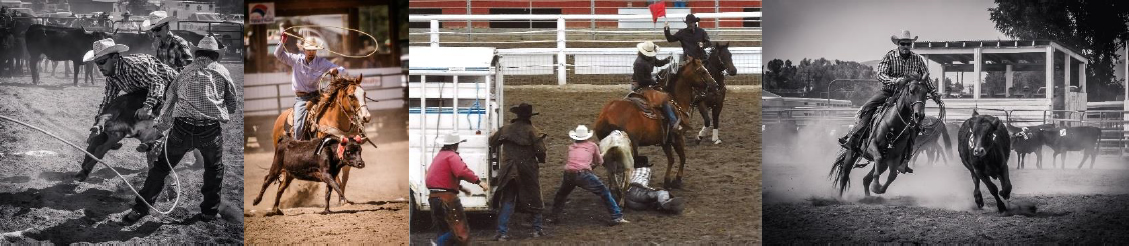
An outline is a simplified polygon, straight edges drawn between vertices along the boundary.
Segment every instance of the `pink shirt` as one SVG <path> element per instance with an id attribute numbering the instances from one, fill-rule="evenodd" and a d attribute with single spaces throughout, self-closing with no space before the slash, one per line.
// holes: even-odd
<path id="1" fill-rule="evenodd" d="M 571 171 L 591 170 L 593 166 L 602 164 L 602 158 L 599 154 L 599 149 L 597 145 L 590 141 L 585 141 L 580 143 L 574 143 L 569 146 L 568 159 L 565 168 L 566 170 Z"/>
<path id="2" fill-rule="evenodd" d="M 428 189 L 439 189 L 458 190 L 459 186 L 458 184 L 460 180 L 465 180 L 471 183 L 479 183 L 479 178 L 465 164 L 462 159 L 456 152 L 444 150 L 437 154 L 427 172 L 425 182 Z"/>

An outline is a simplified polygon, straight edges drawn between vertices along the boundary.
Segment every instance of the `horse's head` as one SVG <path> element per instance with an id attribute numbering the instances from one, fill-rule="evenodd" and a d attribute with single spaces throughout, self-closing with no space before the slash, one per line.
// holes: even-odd
<path id="1" fill-rule="evenodd" d="M 706 88 L 711 90 L 719 87 L 718 83 L 713 78 L 705 67 L 703 61 L 698 59 L 691 58 L 688 62 L 680 68 L 677 81 L 680 83 L 689 83 L 690 86 L 697 89 Z"/>
<path id="2" fill-rule="evenodd" d="M 974 110 L 972 118 L 967 121 L 961 131 L 968 131 L 969 136 L 967 146 L 974 157 L 982 157 L 990 150 L 1002 141 L 1012 141 L 1007 134 L 1006 128 L 997 117 L 985 115 L 980 115 Z M 966 127 L 969 129 L 964 129 Z"/>
<path id="3" fill-rule="evenodd" d="M 729 49 L 729 42 L 723 44 L 719 42 L 714 45 L 714 54 L 718 57 L 717 61 L 721 63 L 720 65 L 725 68 L 725 72 L 730 76 L 734 76 L 737 74 L 737 70 L 734 64 L 733 65 L 732 55 Z"/>
<path id="4" fill-rule="evenodd" d="M 358 122 L 356 122 L 362 124 L 369 122 L 371 116 L 367 106 L 367 95 L 365 90 L 360 86 L 363 79 L 363 74 L 356 77 L 348 77 L 342 76 L 334 79 L 332 85 L 337 91 L 333 99 L 341 104 L 346 114 L 349 114 L 351 118 L 355 118 Z"/>
<path id="5" fill-rule="evenodd" d="M 913 117 L 916 122 L 920 122 L 924 119 L 925 105 L 925 101 L 930 93 L 930 88 L 928 84 L 929 82 L 925 80 L 916 80 L 908 82 L 906 90 L 906 94 L 902 97 L 900 102 L 903 106 L 907 106 L 911 108 L 913 113 Z"/>

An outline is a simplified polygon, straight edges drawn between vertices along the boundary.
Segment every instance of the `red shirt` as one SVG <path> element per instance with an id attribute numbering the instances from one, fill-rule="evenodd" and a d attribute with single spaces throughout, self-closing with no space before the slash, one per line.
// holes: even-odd
<path id="1" fill-rule="evenodd" d="M 438 189 L 459 190 L 458 181 L 465 180 L 472 183 L 479 183 L 479 178 L 467 166 L 456 152 L 445 150 L 439 152 L 435 157 L 427 172 L 425 182 L 428 189 Z"/>
<path id="2" fill-rule="evenodd" d="M 601 165 L 603 160 L 599 153 L 599 147 L 594 143 L 590 141 L 585 141 L 578 143 L 574 143 L 569 146 L 568 157 L 565 169 L 571 171 L 591 170 L 592 166 Z"/>

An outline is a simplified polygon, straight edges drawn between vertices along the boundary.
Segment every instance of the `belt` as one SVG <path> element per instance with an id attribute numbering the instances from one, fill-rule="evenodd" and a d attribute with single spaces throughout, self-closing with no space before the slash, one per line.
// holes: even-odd
<path id="1" fill-rule="evenodd" d="M 458 191 L 453 189 L 445 189 L 429 188 L 429 191 L 432 193 L 440 193 L 445 192 L 454 193 L 458 193 Z"/>
<path id="2" fill-rule="evenodd" d="M 581 173 L 590 172 L 593 170 L 587 169 L 575 170 L 571 170 L 565 169 L 564 171 L 568 173 L 578 174 Z"/>
<path id="3" fill-rule="evenodd" d="M 198 119 L 186 117 L 178 117 L 174 119 L 176 120 L 176 121 L 195 126 L 209 126 L 219 124 L 219 121 L 215 120 L 207 119 Z"/>
<path id="4" fill-rule="evenodd" d="M 315 95 L 320 93 L 316 92 L 295 92 L 297 97 L 307 97 L 305 96 L 313 94 Z"/>

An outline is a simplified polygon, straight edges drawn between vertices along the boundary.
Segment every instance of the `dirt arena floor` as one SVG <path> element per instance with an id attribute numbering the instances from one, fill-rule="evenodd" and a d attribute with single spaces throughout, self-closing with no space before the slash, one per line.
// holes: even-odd
<path id="1" fill-rule="evenodd" d="M 382 134 L 393 128 L 405 129 L 402 123 L 385 125 L 378 122 L 391 122 L 390 117 L 402 119 L 400 113 L 393 116 L 374 114 L 374 123 L 369 125 L 370 137 L 376 139 L 377 149 L 366 144 L 362 152 L 367 166 L 363 169 L 352 169 L 345 195 L 356 204 L 338 204 L 336 191 L 331 200 L 331 214 L 323 216 L 325 183 L 295 180 L 283 195 L 280 205 L 284 215 L 265 217 L 265 213 L 269 212 L 277 193 L 278 183 L 272 184 L 266 191 L 260 204 L 253 207 L 254 198 L 258 195 L 273 159 L 273 152 L 255 151 L 246 153 L 246 164 L 243 194 L 246 220 L 246 244 L 277 244 L 326 243 L 357 243 L 391 245 L 406 245 L 409 241 L 403 236 L 408 234 L 409 209 L 406 196 L 409 189 L 407 180 L 408 144 L 405 133 L 393 134 Z"/>
<path id="2" fill-rule="evenodd" d="M 59 244 L 82 243 L 146 243 L 195 242 L 213 244 L 235 244 L 243 242 L 242 203 L 243 164 L 242 114 L 235 114 L 232 120 L 224 124 L 224 155 L 225 170 L 222 197 L 221 220 L 202 222 L 196 218 L 201 200 L 202 166 L 189 164 L 195 159 L 188 155 L 174 171 L 180 176 L 183 198 L 170 215 L 151 214 L 133 225 L 125 226 L 119 223 L 133 205 L 135 196 L 113 172 L 101 164 L 97 165 L 86 182 L 75 182 L 71 176 L 80 170 L 81 152 L 37 131 L 6 121 L 0 121 L 0 222 L 0 243 L 46 243 Z M 30 77 L 0 78 L 0 114 L 39 126 L 83 147 L 103 92 L 104 80 L 99 78 L 94 85 L 82 83 L 76 88 L 70 77 L 63 78 L 61 69 L 57 78 L 43 74 L 39 85 L 32 85 Z M 126 139 L 123 149 L 109 152 L 104 158 L 139 189 L 147 173 L 143 155 L 132 150 L 139 143 L 134 139 Z M 231 72 L 237 86 L 242 86 L 243 80 L 241 64 L 224 64 Z M 155 206 L 167 210 L 174 202 L 165 200 L 173 190 L 167 189 Z"/>
<path id="3" fill-rule="evenodd" d="M 808 143 L 811 147 L 782 148 L 765 156 L 764 202 L 764 242 L 769 244 L 792 243 L 851 243 L 874 242 L 897 243 L 1044 243 L 1123 244 L 1129 241 L 1125 229 L 1129 226 L 1129 165 L 1129 160 L 1115 156 L 1102 156 L 1094 169 L 1075 169 L 1080 155 L 1074 151 L 1068 159 L 1068 169 L 1049 168 L 1050 158 L 1044 160 L 1044 169 L 1017 169 L 1014 154 L 1009 163 L 1013 186 L 1011 207 L 1037 207 L 1035 212 L 1000 214 L 996 208 L 995 200 L 982 185 L 985 207 L 977 209 L 972 195 L 973 186 L 969 171 L 961 165 L 959 159 L 950 158 L 947 164 L 929 165 L 923 159 L 915 162 L 914 173 L 900 175 L 885 194 L 864 200 L 861 179 L 870 168 L 854 169 L 850 188 L 841 199 L 832 187 L 828 174 L 834 153 L 812 154 L 812 148 L 831 149 L 835 147 Z M 835 141 L 830 136 L 812 141 Z M 1034 157 L 1026 164 L 1033 168 Z"/>
<path id="4" fill-rule="evenodd" d="M 682 215 L 670 215 L 654 211 L 625 210 L 625 217 L 631 224 L 609 227 L 610 216 L 595 195 L 579 189 L 571 192 L 560 224 L 545 224 L 549 237 L 532 239 L 531 216 L 518 213 L 511 219 L 510 236 L 522 243 L 667 243 L 694 244 L 720 242 L 743 244 L 761 242 L 760 207 L 760 136 L 757 127 L 760 116 L 760 87 L 745 87 L 746 89 L 730 89 L 722 117 L 721 139 L 725 142 L 719 145 L 695 145 L 691 139 L 687 149 L 687 162 L 684 177 L 685 189 L 672 191 L 673 195 L 687 198 L 687 207 Z M 566 134 L 578 124 L 592 124 L 604 103 L 624 96 L 628 88 L 604 86 L 570 85 L 565 87 L 551 86 L 516 86 L 505 90 L 506 105 L 529 102 L 540 115 L 534 117 L 534 124 L 547 133 L 548 162 L 541 166 L 540 174 L 543 196 L 548 213 L 561 180 L 567 146 L 571 141 Z M 491 243 L 496 229 L 494 216 L 472 214 L 470 218 L 473 243 Z M 428 227 L 429 213 L 414 219 L 411 238 L 413 244 L 425 244 L 436 237 L 435 229 Z M 661 149 L 657 147 L 641 147 L 641 154 L 657 160 L 651 182 L 652 187 L 661 187 L 666 165 Z M 694 116 L 692 135 L 702 124 L 700 116 Z M 596 174 L 606 180 L 606 171 L 597 167 Z"/>

